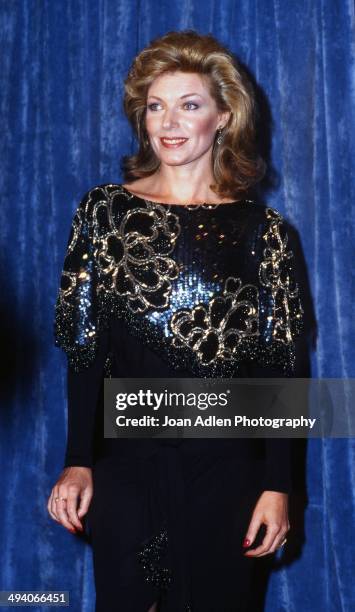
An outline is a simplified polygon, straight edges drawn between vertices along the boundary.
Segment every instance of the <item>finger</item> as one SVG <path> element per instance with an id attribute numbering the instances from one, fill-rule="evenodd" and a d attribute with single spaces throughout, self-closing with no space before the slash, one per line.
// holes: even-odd
<path id="1" fill-rule="evenodd" d="M 266 554 L 270 554 L 275 552 L 280 546 L 281 542 L 283 542 L 284 539 L 287 532 L 285 531 L 283 531 L 276 537 L 269 551 L 269 553 L 267 552 L 260 555 L 258 556 L 263 556 Z"/>
<path id="2" fill-rule="evenodd" d="M 244 547 L 244 542 L 248 541 L 248 543 L 246 543 L 246 546 L 251 546 L 254 541 L 258 531 L 261 525 L 261 519 L 256 516 L 251 519 L 247 532 L 243 541 L 243 545 Z"/>
<path id="3" fill-rule="evenodd" d="M 271 547 L 275 540 L 275 539 L 280 532 L 280 526 L 276 524 L 266 524 L 266 533 L 262 542 L 258 547 L 252 550 L 244 552 L 244 555 L 252 557 L 257 557 L 262 556 L 265 552 L 265 554 L 269 554 Z"/>
<path id="4" fill-rule="evenodd" d="M 52 515 L 54 515 L 56 521 L 59 522 L 60 522 L 59 517 L 57 513 L 57 506 L 56 499 L 59 498 L 59 492 L 57 487 L 56 486 L 53 490 L 51 502 L 51 511 Z"/>
<path id="5" fill-rule="evenodd" d="M 264 554 L 268 554 L 273 553 L 279 548 L 290 528 L 290 524 L 288 522 L 286 526 L 283 525 L 282 528 L 275 539 L 269 551 L 269 552 L 264 553 Z M 264 555 L 262 554 L 259 556 L 263 556 Z"/>
<path id="6" fill-rule="evenodd" d="M 75 533 L 75 529 L 73 525 L 70 521 L 68 515 L 66 506 L 67 504 L 66 496 L 62 494 L 61 494 L 58 499 L 56 503 L 57 509 L 56 508 L 56 513 L 58 517 L 61 524 L 66 528 L 73 533 Z"/>
<path id="7" fill-rule="evenodd" d="M 83 492 L 82 497 L 81 495 L 80 505 L 78 511 L 78 515 L 80 519 L 87 513 L 90 505 L 93 493 L 92 488 L 93 487 L 87 487 Z"/>
<path id="8" fill-rule="evenodd" d="M 79 495 L 79 489 L 75 488 L 70 488 L 68 492 L 67 504 L 66 506 L 68 517 L 71 523 L 79 530 L 83 531 L 83 527 L 81 521 L 79 520 L 77 511 Z"/>
<path id="9" fill-rule="evenodd" d="M 52 507 L 53 489 L 48 499 L 47 506 L 47 508 L 48 512 L 53 520 L 57 521 L 57 519 L 55 515 L 54 515 L 52 511 Z"/>
<path id="10" fill-rule="evenodd" d="M 56 521 L 57 522 L 59 522 L 58 518 L 56 516 L 53 512 L 52 510 L 53 494 L 53 490 L 47 502 L 47 509 L 52 519 Z"/>

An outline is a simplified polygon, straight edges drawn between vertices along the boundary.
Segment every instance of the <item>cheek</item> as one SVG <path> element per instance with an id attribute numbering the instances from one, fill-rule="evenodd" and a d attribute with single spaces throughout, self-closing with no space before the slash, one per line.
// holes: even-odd
<path id="1" fill-rule="evenodd" d="M 156 132 L 160 130 L 160 123 L 157 117 L 158 116 L 151 115 L 147 115 L 146 118 L 146 129 L 148 133 L 154 135 L 154 132 Z"/>
<path id="2" fill-rule="evenodd" d="M 211 118 L 207 118 L 198 117 L 194 120 L 189 122 L 190 133 L 198 137 L 209 139 L 214 137 L 215 129 L 215 121 Z"/>

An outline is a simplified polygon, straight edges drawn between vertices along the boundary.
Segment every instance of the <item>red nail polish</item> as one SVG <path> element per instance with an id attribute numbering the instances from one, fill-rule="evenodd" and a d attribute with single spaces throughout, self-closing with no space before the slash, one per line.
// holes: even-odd
<path id="1" fill-rule="evenodd" d="M 242 546 L 244 547 L 248 547 L 250 544 L 250 540 L 246 538 L 243 541 Z"/>

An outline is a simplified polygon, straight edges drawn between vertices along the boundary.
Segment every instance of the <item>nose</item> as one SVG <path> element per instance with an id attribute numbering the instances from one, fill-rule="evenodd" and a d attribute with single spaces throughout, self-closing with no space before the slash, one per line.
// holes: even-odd
<path id="1" fill-rule="evenodd" d="M 176 119 L 174 110 L 170 110 L 166 110 L 163 116 L 162 125 L 163 129 L 168 129 L 173 127 L 177 127 L 178 123 Z"/>

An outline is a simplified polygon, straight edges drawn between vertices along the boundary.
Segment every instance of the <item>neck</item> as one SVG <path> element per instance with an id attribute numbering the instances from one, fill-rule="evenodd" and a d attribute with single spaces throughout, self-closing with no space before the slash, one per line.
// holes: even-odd
<path id="1" fill-rule="evenodd" d="M 182 166 L 164 166 L 157 171 L 154 175 L 149 178 L 149 186 L 147 179 L 148 191 L 167 201 L 179 203 L 199 203 L 214 202 L 218 199 L 216 195 L 208 186 L 215 182 L 214 178 L 211 172 L 200 168 L 190 168 L 191 164 L 187 164 Z"/>

